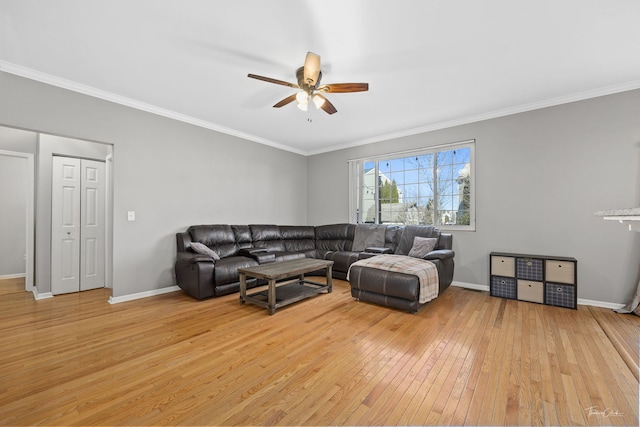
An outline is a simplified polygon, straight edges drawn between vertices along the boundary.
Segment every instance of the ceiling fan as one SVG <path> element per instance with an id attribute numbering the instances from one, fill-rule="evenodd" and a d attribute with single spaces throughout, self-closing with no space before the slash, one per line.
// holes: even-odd
<path id="1" fill-rule="evenodd" d="M 339 83 L 320 85 L 322 74 L 320 67 L 320 56 L 309 51 L 306 56 L 304 65 L 296 70 L 297 84 L 253 74 L 248 74 L 248 77 L 297 89 L 302 89 L 297 93 L 289 96 L 274 105 L 275 108 L 279 108 L 288 104 L 296 100 L 300 109 L 307 111 L 309 101 L 313 102 L 316 108 L 320 108 L 329 114 L 333 114 L 337 112 L 336 107 L 323 95 L 326 93 L 343 93 L 368 91 L 368 83 Z"/>

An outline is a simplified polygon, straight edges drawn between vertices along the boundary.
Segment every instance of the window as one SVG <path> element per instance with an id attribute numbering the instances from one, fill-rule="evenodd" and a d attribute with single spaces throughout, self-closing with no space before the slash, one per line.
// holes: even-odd
<path id="1" fill-rule="evenodd" d="M 474 153 L 475 141 L 464 142 L 415 151 L 391 154 L 383 156 L 349 161 L 350 173 L 350 210 L 351 220 L 357 223 L 435 225 L 443 229 L 475 230 L 474 189 Z"/>

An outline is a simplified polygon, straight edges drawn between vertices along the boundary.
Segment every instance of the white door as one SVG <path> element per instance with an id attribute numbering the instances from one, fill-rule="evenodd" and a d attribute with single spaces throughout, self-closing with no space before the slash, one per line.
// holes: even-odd
<path id="1" fill-rule="evenodd" d="M 104 163 L 94 161 L 54 156 L 52 167 L 52 232 L 51 265 L 52 294 L 70 293 L 104 286 L 104 206 Z"/>
<path id="2" fill-rule="evenodd" d="M 52 176 L 52 265 L 51 269 L 52 289 L 52 294 L 59 294 L 79 291 L 80 286 L 79 269 L 80 262 L 79 251 L 80 243 L 79 239 L 80 229 L 80 183 L 81 179 L 80 160 L 61 157 L 53 157 Z"/>
<path id="3" fill-rule="evenodd" d="M 81 181 L 80 218 L 81 223 L 80 236 L 80 291 L 104 287 L 105 279 L 105 163 L 91 160 L 81 160 L 81 168 L 82 172 Z"/>

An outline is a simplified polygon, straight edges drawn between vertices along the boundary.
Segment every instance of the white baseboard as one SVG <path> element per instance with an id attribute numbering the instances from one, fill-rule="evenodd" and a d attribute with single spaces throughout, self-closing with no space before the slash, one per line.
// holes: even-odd
<path id="1" fill-rule="evenodd" d="M 592 300 L 578 298 L 577 301 L 578 304 L 612 309 L 619 309 L 625 306 L 624 304 L 614 303 Z M 490 289 L 488 285 L 482 285 L 457 281 L 453 281 L 450 285 L 454 286 L 470 289 L 478 291 L 485 291 L 489 293 Z"/>
<path id="2" fill-rule="evenodd" d="M 455 286 L 474 290 L 479 291 L 484 291 L 489 292 L 490 290 L 488 285 L 481 285 L 470 283 L 465 282 L 453 281 L 450 286 Z"/>
<path id="3" fill-rule="evenodd" d="M 155 296 L 167 293 L 181 290 L 181 288 L 177 286 L 170 286 L 164 288 L 132 294 L 115 297 L 111 296 L 108 301 L 111 304 L 113 304 L 135 300 L 148 297 Z"/>
<path id="4" fill-rule="evenodd" d="M 625 306 L 625 304 L 612 303 L 608 302 L 598 301 L 578 298 L 576 302 L 580 305 L 585 305 L 605 308 L 614 309 L 619 309 Z"/>
<path id="5" fill-rule="evenodd" d="M 51 292 L 39 293 L 38 294 L 37 287 L 33 287 L 32 291 L 35 300 L 40 300 L 50 298 L 54 297 L 53 296 L 53 294 Z"/>
<path id="6" fill-rule="evenodd" d="M 24 273 L 18 273 L 18 274 L 0 275 L 0 279 L 9 279 L 18 278 L 22 278 L 26 277 L 26 274 Z"/>

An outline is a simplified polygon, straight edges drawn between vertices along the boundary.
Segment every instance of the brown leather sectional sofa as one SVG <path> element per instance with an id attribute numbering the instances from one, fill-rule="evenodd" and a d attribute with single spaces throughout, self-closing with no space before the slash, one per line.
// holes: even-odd
<path id="1" fill-rule="evenodd" d="M 452 235 L 443 233 L 434 226 L 403 226 L 391 225 L 381 226 L 366 224 L 338 224 L 315 226 L 242 225 L 192 225 L 186 232 L 177 233 L 177 256 L 175 267 L 177 285 L 190 295 L 197 299 L 221 296 L 239 291 L 239 280 L 238 269 L 266 262 L 277 262 L 304 257 L 333 260 L 333 277 L 344 280 L 351 264 L 359 259 L 370 257 L 383 252 L 404 255 L 408 255 L 407 242 L 412 242 L 414 237 L 438 237 L 438 242 L 434 250 L 423 258 L 435 263 L 438 270 L 440 293 L 452 283 L 454 267 L 454 253 L 452 249 Z M 191 246 L 192 242 L 199 242 L 212 250 L 219 259 L 215 261 L 212 257 L 194 252 Z M 247 280 L 247 287 L 257 287 L 256 279 Z M 365 245 L 372 242 L 376 243 L 374 247 Z M 409 305 L 408 311 L 416 311 Z M 399 308 L 407 308 L 401 303 Z M 372 299 L 379 298 L 373 294 Z"/>

